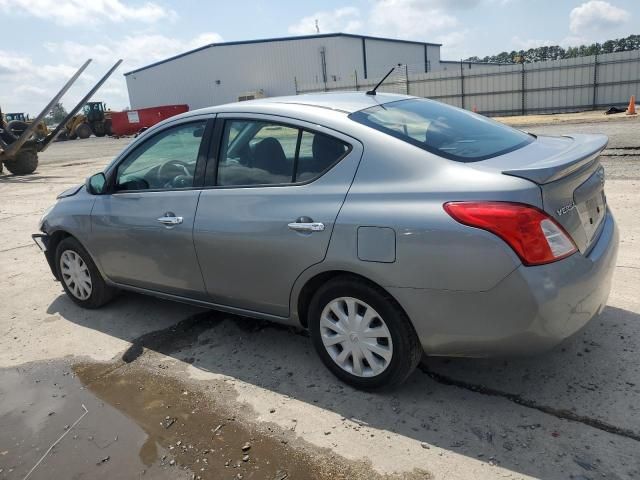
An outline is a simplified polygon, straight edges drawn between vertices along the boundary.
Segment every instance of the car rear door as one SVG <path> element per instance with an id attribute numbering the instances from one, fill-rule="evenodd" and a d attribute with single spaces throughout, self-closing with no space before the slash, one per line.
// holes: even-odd
<path id="1" fill-rule="evenodd" d="M 172 122 L 150 136 L 124 154 L 109 173 L 111 185 L 110 194 L 98 195 L 91 216 L 91 247 L 104 273 L 113 281 L 127 285 L 176 295 L 200 298 L 205 297 L 205 290 L 193 244 L 193 225 L 198 199 L 200 195 L 213 120 L 200 117 Z"/>
<path id="2" fill-rule="evenodd" d="M 324 260 L 335 221 L 353 179 L 362 154 L 362 145 L 354 139 L 329 129 L 299 121 L 255 114 L 236 115 L 223 114 L 218 116 L 213 152 L 214 159 L 207 168 L 207 184 L 200 197 L 194 225 L 194 242 L 210 301 L 219 304 L 284 317 L 289 314 L 289 295 L 296 279 L 305 269 Z"/>

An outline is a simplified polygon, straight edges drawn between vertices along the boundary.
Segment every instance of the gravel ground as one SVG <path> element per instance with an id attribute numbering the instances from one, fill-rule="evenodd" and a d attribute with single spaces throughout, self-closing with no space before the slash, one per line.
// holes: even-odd
<path id="1" fill-rule="evenodd" d="M 606 133 L 611 141 L 602 160 L 607 170 L 607 195 L 621 230 L 621 247 L 611 296 L 604 312 L 577 335 L 547 354 L 531 358 L 500 360 L 428 359 L 403 387 L 393 392 L 374 394 L 356 391 L 338 382 L 322 366 L 305 334 L 262 322 L 127 293 L 99 311 L 80 310 L 66 298 L 30 237 L 39 217 L 58 193 L 101 168 L 131 140 L 95 139 L 54 144 L 45 154 L 37 174 L 26 177 L 0 176 L 0 256 L 2 291 L 0 306 L 0 479 L 22 479 L 57 438 L 69 431 L 28 478 L 226 478 L 431 478 L 448 479 L 493 478 L 621 479 L 640 477 L 640 354 L 640 300 L 637 293 L 640 282 L 640 163 L 637 121 L 527 126 L 535 134 Z M 74 426 L 84 406 L 89 412 Z"/>

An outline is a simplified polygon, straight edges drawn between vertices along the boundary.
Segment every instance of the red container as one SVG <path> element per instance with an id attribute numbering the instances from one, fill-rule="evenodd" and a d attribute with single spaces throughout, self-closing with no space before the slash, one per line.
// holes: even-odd
<path id="1" fill-rule="evenodd" d="M 188 111 L 189 107 L 185 104 L 179 105 L 167 105 L 120 112 L 112 112 L 111 116 L 112 120 L 112 135 L 117 136 L 131 135 L 140 131 L 141 129 L 150 127 L 168 118 Z"/>

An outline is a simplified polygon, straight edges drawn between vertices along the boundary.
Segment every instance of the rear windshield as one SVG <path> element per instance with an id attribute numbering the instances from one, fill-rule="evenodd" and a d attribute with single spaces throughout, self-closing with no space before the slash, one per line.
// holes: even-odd
<path id="1" fill-rule="evenodd" d="M 533 137 L 525 133 L 502 124 L 483 116 L 427 99 L 410 99 L 383 104 L 352 113 L 349 117 L 353 120 L 400 139 L 430 152 L 449 159 L 462 162 L 473 162 L 504 154 L 520 148 L 533 141 Z"/>

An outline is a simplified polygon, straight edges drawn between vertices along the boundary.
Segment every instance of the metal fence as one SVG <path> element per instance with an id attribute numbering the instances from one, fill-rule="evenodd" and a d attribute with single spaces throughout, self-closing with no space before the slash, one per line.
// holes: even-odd
<path id="1" fill-rule="evenodd" d="M 410 66 L 399 65 L 378 91 L 408 94 L 433 99 L 488 115 L 522 115 L 536 113 L 556 113 L 589 110 L 612 106 L 626 106 L 631 95 L 636 95 L 640 89 L 640 50 L 534 63 L 480 67 L 460 61 L 458 69 L 449 62 L 446 70 L 428 73 L 414 72 Z M 318 84 L 296 85 L 296 94 L 315 92 L 345 90 L 368 90 L 382 78 L 362 80 L 355 71 L 348 79 Z"/>

